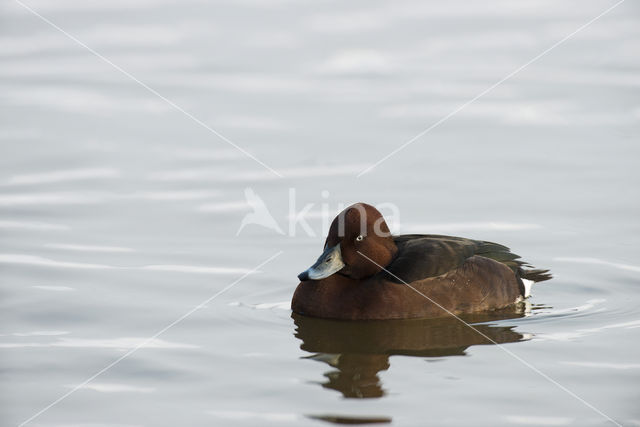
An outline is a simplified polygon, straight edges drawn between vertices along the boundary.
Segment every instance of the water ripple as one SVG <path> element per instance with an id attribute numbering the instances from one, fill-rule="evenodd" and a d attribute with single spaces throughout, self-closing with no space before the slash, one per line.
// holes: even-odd
<path id="1" fill-rule="evenodd" d="M 236 181 L 240 182 L 264 180 L 273 180 L 279 178 L 268 171 L 257 170 L 237 171 L 214 169 L 188 169 L 186 170 L 177 170 L 157 172 L 150 175 L 149 179 L 153 181 L 199 181 L 203 180 Z M 337 164 L 335 165 L 310 165 L 303 167 L 280 169 L 281 173 L 288 178 L 306 178 L 331 176 L 354 175 L 369 165 L 363 164 Z"/>
<path id="2" fill-rule="evenodd" d="M 109 383 L 100 383 L 90 382 L 92 383 L 85 384 L 79 387 L 76 385 L 69 385 L 66 387 L 75 389 L 78 388 L 91 390 L 95 391 L 108 393 L 127 392 L 147 393 L 154 392 L 156 389 L 152 387 L 146 387 L 134 386 L 125 384 Z"/>
<path id="3" fill-rule="evenodd" d="M 50 291 L 59 292 L 63 292 L 76 290 L 74 288 L 66 286 L 56 286 L 38 285 L 34 285 L 33 288 Z"/>
<path id="4" fill-rule="evenodd" d="M 249 269 L 239 268 L 217 267 L 196 266 L 184 265 L 149 265 L 140 268 L 143 270 L 163 271 L 180 272 L 206 274 L 242 274 L 257 273 L 258 271 Z"/>
<path id="5" fill-rule="evenodd" d="M 55 341 L 43 343 L 44 342 L 10 343 L 0 343 L 0 348 L 15 348 L 38 347 L 59 347 L 82 348 L 108 348 L 126 350 L 135 348 L 149 339 L 148 338 L 136 337 L 120 337 L 122 338 L 104 339 L 62 338 Z M 190 349 L 199 348 L 199 346 L 188 344 L 171 342 L 155 338 L 144 345 L 145 348 L 164 349 Z"/>
<path id="6" fill-rule="evenodd" d="M 13 264 L 35 265 L 40 266 L 79 269 L 113 269 L 118 267 L 101 264 L 82 263 L 58 261 L 38 256 L 21 254 L 0 254 L 0 263 Z"/>
<path id="7" fill-rule="evenodd" d="M 13 176 L 7 181 L 7 185 L 18 185 L 41 184 L 72 181 L 79 181 L 93 179 L 108 179 L 120 177 L 120 172 L 112 168 L 91 168 L 89 169 L 81 169 L 61 170 L 41 173 L 17 175 Z"/>
<path id="8" fill-rule="evenodd" d="M 105 246 L 79 245 L 75 244 L 45 244 L 44 246 L 49 248 L 65 250 L 71 251 L 92 252 L 107 252 L 112 253 L 121 252 L 119 253 L 128 252 L 133 252 L 134 249 L 125 247 Z"/>
<path id="9" fill-rule="evenodd" d="M 37 205 L 91 204 L 101 203 L 105 201 L 107 197 L 106 193 L 84 193 L 63 192 L 59 193 L 40 193 L 18 194 L 8 194 L 0 195 L 0 206 L 14 206 Z"/>
<path id="10" fill-rule="evenodd" d="M 187 273 L 206 274 L 219 274 L 224 275 L 229 274 L 234 275 L 254 273 L 260 272 L 250 269 L 231 267 L 204 266 L 184 265 L 168 265 L 162 264 L 133 267 L 117 266 L 102 264 L 84 263 L 52 260 L 48 258 L 38 256 L 23 254 L 0 254 L 0 263 L 30 265 L 45 267 L 76 269 L 102 269 L 135 270 L 163 271 Z"/>
<path id="11" fill-rule="evenodd" d="M 402 232 L 404 233 L 421 232 L 419 231 L 429 230 L 434 233 L 445 233 L 465 231 L 516 231 L 542 229 L 543 225 L 532 223 L 516 223 L 495 221 L 497 222 L 467 222 L 451 223 L 429 224 L 410 224 L 402 225 Z"/>
<path id="12" fill-rule="evenodd" d="M 4 194 L 0 194 L 0 206 L 54 205 L 96 204 L 120 200 L 176 201 L 203 200 L 219 196 L 221 192 L 212 190 L 188 190 L 186 191 L 150 191 L 127 193 L 122 194 L 105 192 L 60 192 L 38 193 L 26 193 Z"/>
<path id="13" fill-rule="evenodd" d="M 559 363 L 574 366 L 604 369 L 624 370 L 635 369 L 640 369 L 640 364 L 636 363 L 619 363 L 597 362 L 571 361 L 564 361 Z"/>
<path id="14" fill-rule="evenodd" d="M 8 335 L 21 337 L 42 336 L 53 336 L 66 335 L 70 333 L 69 331 L 33 331 L 31 332 L 16 332 L 6 335 L 4 335 L 0 334 L 0 336 L 10 336 Z"/>
<path id="15" fill-rule="evenodd" d="M 569 425 L 574 422 L 574 418 L 562 417 L 558 417 L 523 415 L 508 415 L 504 417 L 510 423 L 519 425 L 550 426 L 556 426 Z"/>
<path id="16" fill-rule="evenodd" d="M 640 272 L 640 266 L 608 261 L 596 258 L 584 257 L 556 257 L 553 261 L 568 262 L 579 263 L 597 265 L 602 265 L 612 267 L 618 269 L 637 272 Z"/>
<path id="17" fill-rule="evenodd" d="M 9 229 L 39 230 L 55 230 L 57 231 L 68 230 L 71 228 L 65 225 L 48 223 L 38 222 L 11 221 L 11 220 L 0 220 L 0 228 Z"/>

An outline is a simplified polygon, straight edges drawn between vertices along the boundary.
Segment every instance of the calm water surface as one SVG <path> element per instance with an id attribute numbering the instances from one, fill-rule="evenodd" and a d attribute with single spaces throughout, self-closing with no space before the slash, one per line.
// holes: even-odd
<path id="1" fill-rule="evenodd" d="M 278 177 L 15 2 L 6 0 L 0 8 L 0 316 L 0 424 L 17 426 L 200 304 L 205 305 L 29 422 L 41 426 L 312 425 L 353 422 L 405 425 L 612 425 L 606 416 L 624 425 L 640 425 L 640 224 L 639 169 L 640 7 L 628 0 L 361 178 L 358 173 L 614 4 L 600 0 L 575 3 L 542 1 L 504 2 L 232 2 L 166 1 L 98 2 L 29 0 L 27 5 L 283 175 Z M 454 320 L 346 323 L 293 316 L 288 306 L 299 273 L 319 255 L 323 244 L 321 213 L 357 201 L 398 206 L 397 231 L 452 234 L 504 243 L 537 267 L 551 268 L 555 278 L 536 287 L 527 307 L 467 319 L 500 347 Z M 246 187 L 264 201 L 284 234 L 251 223 L 236 233 L 249 207 L 244 196 Z M 306 215 L 314 237 L 298 224 L 290 231 L 288 216 L 313 202 Z"/>

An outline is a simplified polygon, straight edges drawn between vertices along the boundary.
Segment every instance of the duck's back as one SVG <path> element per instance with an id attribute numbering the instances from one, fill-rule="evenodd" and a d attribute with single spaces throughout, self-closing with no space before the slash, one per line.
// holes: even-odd
<path id="1" fill-rule="evenodd" d="M 466 260 L 474 256 L 484 257 L 498 262 L 508 267 L 518 279 L 528 279 L 536 282 L 551 279 L 547 270 L 540 270 L 526 269 L 530 266 L 521 260 L 519 255 L 512 253 L 508 247 L 497 243 L 452 236 L 438 235 L 424 235 L 412 234 L 395 236 L 394 240 L 398 248 L 397 256 L 387 268 L 396 281 L 412 282 L 441 275 L 454 270 L 462 266 Z M 524 289 L 520 290 L 524 296 Z"/>

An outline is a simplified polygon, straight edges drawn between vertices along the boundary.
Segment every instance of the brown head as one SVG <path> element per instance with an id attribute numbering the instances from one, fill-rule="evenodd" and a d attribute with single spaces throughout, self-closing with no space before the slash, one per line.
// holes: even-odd
<path id="1" fill-rule="evenodd" d="M 380 212 L 373 206 L 363 203 L 357 203 L 342 211 L 332 222 L 325 244 L 324 251 L 315 264 L 298 276 L 301 281 L 323 279 L 335 273 L 341 274 L 358 280 L 367 278 L 379 272 L 391 262 L 397 250 L 396 246 L 385 221 Z"/>

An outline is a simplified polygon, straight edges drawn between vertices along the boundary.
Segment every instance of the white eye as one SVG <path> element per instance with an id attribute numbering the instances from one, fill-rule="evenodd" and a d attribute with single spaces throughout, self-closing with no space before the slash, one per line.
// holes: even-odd
<path id="1" fill-rule="evenodd" d="M 355 240 L 357 241 L 361 241 L 365 238 L 361 235 L 358 235 Z"/>

